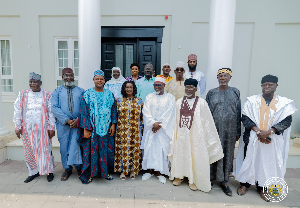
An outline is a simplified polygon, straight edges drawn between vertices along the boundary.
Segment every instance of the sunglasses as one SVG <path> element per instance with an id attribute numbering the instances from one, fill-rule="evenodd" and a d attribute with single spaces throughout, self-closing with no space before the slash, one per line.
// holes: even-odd
<path id="1" fill-rule="evenodd" d="M 162 87 L 164 85 L 160 84 L 153 84 L 154 87 Z"/>
<path id="2" fill-rule="evenodd" d="M 185 70 L 182 68 L 176 68 L 176 71 L 179 72 L 179 71 L 182 72 Z"/>

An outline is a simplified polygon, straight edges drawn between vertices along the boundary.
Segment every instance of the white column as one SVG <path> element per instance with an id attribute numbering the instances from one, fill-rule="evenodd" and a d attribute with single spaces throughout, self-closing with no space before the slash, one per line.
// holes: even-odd
<path id="1" fill-rule="evenodd" d="M 93 74 L 95 70 L 99 70 L 101 65 L 101 19 L 100 0 L 78 0 L 78 24 L 79 46 L 79 86 L 86 90 L 94 86 L 93 80 Z"/>
<path id="2" fill-rule="evenodd" d="M 208 56 L 208 66 L 206 78 L 207 88 L 206 86 L 207 91 L 218 86 L 217 75 L 218 69 L 223 68 L 231 68 L 232 66 L 233 49 L 234 37 L 235 17 L 236 9 L 236 0 L 211 0 L 210 12 L 209 33 Z"/>
<path id="3" fill-rule="evenodd" d="M 0 88 L 0 136 L 4 135 L 10 132 L 9 131 L 5 126 L 4 128 L 3 122 L 2 107 L 2 96 L 1 85 Z M 1 80 L 1 73 L 0 75 L 0 82 Z"/>

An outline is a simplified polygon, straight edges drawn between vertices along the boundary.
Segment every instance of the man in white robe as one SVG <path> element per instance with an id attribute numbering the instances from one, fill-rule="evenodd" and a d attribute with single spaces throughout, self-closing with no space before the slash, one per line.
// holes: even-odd
<path id="1" fill-rule="evenodd" d="M 169 155 L 169 159 L 171 163 L 171 172 L 170 179 L 172 180 L 175 178 L 172 185 L 179 186 L 184 178 L 184 177 L 188 177 L 190 189 L 194 191 L 198 189 L 205 192 L 209 192 L 211 189 L 210 176 L 210 165 L 224 157 L 221 144 L 215 124 L 208 105 L 205 100 L 197 96 L 196 95 L 198 81 L 190 78 L 184 81 L 186 96 L 177 100 L 176 104 L 175 119 L 175 125 L 173 135 L 170 146 Z"/>
<path id="2" fill-rule="evenodd" d="M 190 54 L 188 57 L 188 65 L 189 71 L 186 71 L 183 76 L 185 78 L 192 78 L 197 80 L 198 82 L 198 86 L 197 84 L 198 91 L 200 95 L 200 96 L 204 96 L 204 95 L 206 91 L 206 85 L 205 76 L 201 71 L 197 70 L 197 56 L 194 54 Z"/>
<path id="3" fill-rule="evenodd" d="M 141 143 L 141 147 L 144 151 L 142 166 L 143 169 L 148 171 L 142 176 L 142 180 L 147 180 L 153 175 L 155 170 L 158 178 L 161 183 L 166 183 L 166 178 L 160 174 L 169 175 L 168 158 L 167 159 L 169 148 L 170 142 L 172 135 L 174 126 L 175 116 L 175 99 L 173 95 L 164 92 L 165 83 L 165 79 L 161 77 L 155 77 L 154 88 L 155 92 L 151 93 L 147 95 L 143 109 L 144 132 Z"/>
<path id="4" fill-rule="evenodd" d="M 14 116 L 13 120 L 15 124 L 15 132 L 18 138 L 22 138 L 26 163 L 29 173 L 29 177 L 23 182 L 28 183 L 40 175 L 47 175 L 48 183 L 54 179 L 53 170 L 54 158 L 52 154 L 52 143 L 51 139 L 55 134 L 55 118 L 51 111 L 51 93 L 41 88 L 42 83 L 41 76 L 32 72 L 29 77 L 29 83 L 30 89 L 20 92 L 18 97 L 14 105 Z"/>
<path id="5" fill-rule="evenodd" d="M 273 177 L 278 177 L 283 179 L 286 171 L 286 164 L 289 148 L 289 141 L 291 129 L 291 117 L 297 110 L 293 100 L 274 94 L 278 85 L 278 80 L 277 76 L 267 75 L 262 78 L 261 84 L 262 88 L 262 94 L 252 96 L 248 97 L 242 109 L 242 118 L 245 129 L 244 140 L 240 140 L 238 152 L 236 160 L 236 169 L 234 173 L 235 179 L 241 182 L 241 186 L 236 190 L 239 195 L 244 195 L 250 186 L 255 184 L 256 181 L 257 190 L 264 201 L 270 201 L 270 197 L 268 197 L 267 190 L 263 188 L 267 180 Z M 247 129 L 249 133 L 247 136 Z"/>

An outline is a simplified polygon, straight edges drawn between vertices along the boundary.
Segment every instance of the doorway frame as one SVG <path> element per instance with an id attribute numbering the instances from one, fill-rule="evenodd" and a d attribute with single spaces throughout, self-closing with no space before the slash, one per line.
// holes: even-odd
<path id="1" fill-rule="evenodd" d="M 102 26 L 101 29 L 101 38 L 137 38 L 139 42 L 139 38 L 151 38 L 156 39 L 156 46 L 157 50 L 156 57 L 156 65 L 154 66 L 156 75 L 161 69 L 161 48 L 163 33 L 163 28 L 166 26 L 147 26 L 149 27 L 142 26 L 144 27 L 138 26 Z M 140 63 L 139 56 L 137 55 L 137 62 Z M 139 53 L 139 47 L 137 47 L 137 54 L 140 54 Z"/>

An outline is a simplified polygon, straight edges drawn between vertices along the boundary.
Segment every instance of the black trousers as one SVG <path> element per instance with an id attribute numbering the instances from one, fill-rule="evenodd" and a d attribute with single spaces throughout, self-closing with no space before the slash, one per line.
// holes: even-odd
<path id="1" fill-rule="evenodd" d="M 258 182 L 256 182 L 256 188 L 258 192 L 262 191 L 263 189 L 264 188 L 258 185 Z M 242 186 L 245 186 L 246 188 L 250 188 L 251 184 L 247 183 L 244 183 L 240 182 L 241 187 Z M 245 160 L 247 149 L 248 143 L 245 143 L 244 150 L 244 158 Z"/>

